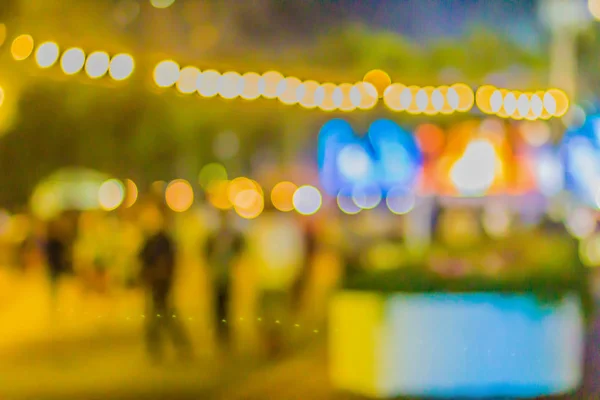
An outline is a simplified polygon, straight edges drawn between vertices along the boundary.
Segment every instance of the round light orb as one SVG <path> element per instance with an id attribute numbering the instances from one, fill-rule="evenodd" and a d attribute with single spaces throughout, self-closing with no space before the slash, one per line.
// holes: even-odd
<path id="1" fill-rule="evenodd" d="M 192 186 L 186 180 L 178 179 L 169 183 L 165 192 L 166 203 L 170 209 L 176 212 L 183 212 L 189 209 L 193 203 L 194 199 L 194 194 Z"/>
<path id="2" fill-rule="evenodd" d="M 99 52 L 90 53 L 87 59 L 85 65 L 85 70 L 88 76 L 93 79 L 97 79 L 103 77 L 108 71 L 110 63 L 110 58 L 108 54 L 104 52 Z"/>
<path id="3" fill-rule="evenodd" d="M 416 201 L 415 195 L 411 192 L 407 192 L 402 188 L 392 188 L 388 193 L 386 199 L 386 203 L 390 211 L 395 214 L 400 215 L 405 214 L 409 212 L 414 208 Z"/>
<path id="4" fill-rule="evenodd" d="M 11 54 L 15 60 L 20 61 L 27 59 L 31 54 L 34 48 L 34 41 L 31 35 L 24 34 L 19 36 L 13 40 L 11 47 Z"/>
<path id="5" fill-rule="evenodd" d="M 63 71 L 66 75 L 73 75 L 81 71 L 85 63 L 85 54 L 83 50 L 79 48 L 70 48 L 64 52 L 61 58 L 61 67 Z"/>
<path id="6" fill-rule="evenodd" d="M 214 97 L 219 93 L 220 83 L 221 74 L 214 70 L 208 70 L 203 72 L 198 76 L 196 89 L 201 96 L 208 98 Z"/>
<path id="7" fill-rule="evenodd" d="M 374 86 L 377 92 L 378 97 L 381 98 L 383 97 L 386 89 L 391 83 L 391 79 L 389 75 L 384 71 L 379 69 L 375 69 L 368 72 L 363 78 L 363 82 L 369 83 Z"/>
<path id="8" fill-rule="evenodd" d="M 195 92 L 197 88 L 198 77 L 200 76 L 200 70 L 195 67 L 189 66 L 181 69 L 179 73 L 179 77 L 176 83 L 176 89 L 182 94 L 190 94 Z"/>
<path id="9" fill-rule="evenodd" d="M 156 85 L 162 88 L 172 87 L 178 80 L 180 75 L 180 66 L 175 62 L 171 60 L 166 60 L 157 64 L 153 72 L 153 77 Z"/>
<path id="10" fill-rule="evenodd" d="M 316 213 L 320 208 L 322 204 L 322 197 L 320 192 L 315 186 L 306 185 L 298 188 L 295 192 L 293 196 L 293 204 L 295 209 L 299 214 L 306 215 L 312 215 Z"/>
<path id="11" fill-rule="evenodd" d="M 134 61 L 131 55 L 127 54 L 118 54 L 113 57 L 110 63 L 109 69 L 109 73 L 112 79 L 117 81 L 121 81 L 126 79 L 130 77 L 134 71 L 135 65 Z"/>
<path id="12" fill-rule="evenodd" d="M 298 188 L 294 183 L 290 182 L 278 182 L 273 188 L 271 192 L 271 201 L 274 207 L 278 210 L 284 212 L 288 212 L 294 209 L 293 197 Z"/>
<path id="13" fill-rule="evenodd" d="M 53 42 L 45 42 L 40 45 L 37 49 L 35 54 L 36 62 L 39 67 L 44 69 L 52 67 L 57 61 L 59 57 L 59 48 L 57 44 Z"/>
<path id="14" fill-rule="evenodd" d="M 122 182 L 116 179 L 109 179 L 103 183 L 100 187 L 98 191 L 98 202 L 101 208 L 107 211 L 113 210 L 119 207 L 122 203 L 124 199 L 125 195 L 125 190 L 124 186 Z"/>

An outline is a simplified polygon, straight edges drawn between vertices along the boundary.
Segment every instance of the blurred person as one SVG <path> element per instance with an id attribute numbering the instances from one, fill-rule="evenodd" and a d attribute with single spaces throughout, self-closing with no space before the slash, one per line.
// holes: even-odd
<path id="1" fill-rule="evenodd" d="M 165 211 L 151 201 L 142 213 L 141 224 L 147 235 L 139 255 L 141 263 L 141 278 L 147 292 L 148 310 L 146 317 L 146 344 L 150 356 L 155 363 L 163 360 L 163 351 L 161 343 L 161 334 L 168 332 L 182 360 L 189 360 L 192 356 L 191 344 L 184 326 L 177 316 L 173 305 L 172 292 L 175 270 L 176 251 L 174 241 L 166 230 Z"/>
<path id="2" fill-rule="evenodd" d="M 276 211 L 270 203 L 265 203 L 265 210 L 262 215 L 253 221 L 252 229 L 248 237 L 253 254 L 253 260 L 258 271 L 259 311 L 260 324 L 268 355 L 272 357 L 277 356 L 284 350 L 285 340 L 284 334 L 289 333 L 294 321 L 292 321 L 292 299 L 293 287 L 304 260 L 303 256 L 305 239 L 301 228 L 297 220 L 293 216 Z"/>
<path id="3" fill-rule="evenodd" d="M 241 232 L 234 228 L 230 218 L 230 214 L 226 211 L 221 211 L 219 215 L 219 224 L 216 230 L 210 234 L 206 241 L 205 254 L 212 278 L 214 291 L 215 321 L 220 345 L 225 348 L 229 347 L 230 336 L 229 325 L 229 311 L 232 286 L 232 277 L 234 267 L 245 247 L 245 239 Z"/>
<path id="4" fill-rule="evenodd" d="M 49 222 L 45 247 L 45 252 L 48 270 L 48 276 L 50 280 L 51 296 L 52 305 L 56 305 L 58 288 L 60 277 L 67 273 L 71 268 L 71 236 L 68 217 L 65 213 L 55 219 Z"/>

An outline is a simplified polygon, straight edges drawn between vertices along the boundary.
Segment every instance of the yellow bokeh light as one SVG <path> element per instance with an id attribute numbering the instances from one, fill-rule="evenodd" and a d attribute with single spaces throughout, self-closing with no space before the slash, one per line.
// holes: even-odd
<path id="1" fill-rule="evenodd" d="M 134 70 L 135 66 L 134 60 L 131 55 L 127 54 L 118 54 L 112 58 L 109 68 L 109 73 L 112 79 L 119 81 L 124 80 L 131 76 Z"/>
<path id="2" fill-rule="evenodd" d="M 425 87 L 421 90 L 423 90 L 425 94 L 424 98 L 427 100 L 423 102 L 426 104 L 424 109 L 423 112 L 428 115 L 433 115 L 438 113 L 438 112 L 434 106 L 433 101 L 433 96 L 435 89 L 434 87 L 428 86 L 429 87 Z M 443 97 L 442 99 L 442 105 L 443 103 Z"/>
<path id="3" fill-rule="evenodd" d="M 373 108 L 377 104 L 378 100 L 378 96 L 377 89 L 371 83 L 365 82 L 357 82 L 352 89 L 351 94 L 353 102 L 358 103 L 357 108 L 364 110 L 368 110 Z"/>
<path id="4" fill-rule="evenodd" d="M 156 8 L 161 9 L 167 8 L 171 6 L 175 1 L 176 0 L 150 0 L 151 5 Z"/>
<path id="5" fill-rule="evenodd" d="M 551 89 L 545 92 L 553 98 L 555 104 L 555 108 L 554 112 L 550 112 L 550 110 L 548 110 L 553 116 L 557 117 L 561 117 L 565 115 L 568 110 L 569 106 L 569 101 L 568 97 L 564 91 L 557 89 Z"/>
<path id="6" fill-rule="evenodd" d="M 493 86 L 489 85 L 485 85 L 480 87 L 479 87 L 475 95 L 475 100 L 478 108 L 483 112 L 487 114 L 492 114 L 492 107 L 490 102 L 492 96 L 497 89 Z"/>
<path id="7" fill-rule="evenodd" d="M 4 102 L 5 98 L 5 92 L 3 88 L 1 86 L 0 88 L 0 105 L 1 107 Z"/>
<path id="8" fill-rule="evenodd" d="M 219 90 L 221 74 L 217 71 L 213 70 L 208 70 L 201 73 L 198 78 L 196 88 L 199 94 L 203 96 L 208 98 L 216 96 L 218 94 Z"/>
<path id="9" fill-rule="evenodd" d="M 57 62 L 59 55 L 59 48 L 57 44 L 53 42 L 45 42 L 37 48 L 35 56 L 37 65 L 41 68 L 48 68 L 52 66 Z"/>
<path id="10" fill-rule="evenodd" d="M 417 86 L 409 86 L 406 91 L 403 91 L 402 95 L 401 100 L 403 104 L 407 104 L 406 111 L 411 114 L 417 114 L 422 112 L 426 106 L 426 102 L 428 102 L 427 95 L 425 91 L 421 88 Z M 410 98 L 410 102 L 408 101 Z"/>
<path id="11" fill-rule="evenodd" d="M 318 82 L 314 81 L 305 81 L 303 84 L 303 94 L 302 98 L 300 98 L 299 102 L 301 106 L 308 109 L 317 107 L 317 102 L 316 93 L 320 86 Z"/>
<path id="12" fill-rule="evenodd" d="M 85 64 L 85 70 L 88 76 L 93 79 L 97 79 L 103 77 L 108 71 L 110 62 L 110 58 L 107 53 L 98 51 L 99 52 L 94 52 L 89 55 Z"/>
<path id="13" fill-rule="evenodd" d="M 262 78 L 259 74 L 253 72 L 249 72 L 242 76 L 243 81 L 242 86 L 243 88 L 240 94 L 241 98 L 248 100 L 252 100 L 256 99 L 260 96 L 261 92 L 261 88 Z"/>
<path id="14" fill-rule="evenodd" d="M 278 72 L 274 71 L 270 71 L 263 74 L 262 79 L 263 77 L 263 85 L 261 93 L 264 98 L 271 99 L 277 97 L 278 93 L 277 91 L 280 83 L 284 78 L 282 74 Z"/>
<path id="15" fill-rule="evenodd" d="M 175 62 L 171 60 L 166 60 L 157 64 L 154 70 L 153 75 L 154 80 L 157 86 L 164 88 L 170 87 L 174 85 L 178 80 L 180 75 L 180 66 Z"/>
<path id="16" fill-rule="evenodd" d="M 189 66 L 182 69 L 179 74 L 179 77 L 176 83 L 176 87 L 179 92 L 183 94 L 190 94 L 196 91 L 198 79 L 200 75 L 200 70 L 195 67 Z"/>
<path id="17" fill-rule="evenodd" d="M 383 97 L 386 89 L 391 83 L 391 79 L 389 75 L 383 70 L 376 69 L 370 71 L 364 76 L 363 81 L 369 83 L 374 86 L 377 91 L 379 98 Z"/>
<path id="18" fill-rule="evenodd" d="M 208 189 L 211 183 L 215 181 L 228 181 L 228 176 L 226 168 L 222 164 L 216 163 L 211 163 L 204 166 L 201 170 L 198 177 L 199 183 L 203 189 Z"/>
<path id="19" fill-rule="evenodd" d="M 474 104 L 475 100 L 475 95 L 471 87 L 465 84 L 461 83 L 453 84 L 450 89 L 454 90 L 458 96 L 458 104 L 456 108 L 457 111 L 466 112 L 471 110 Z"/>
<path id="20" fill-rule="evenodd" d="M 122 182 L 116 179 L 109 179 L 102 184 L 99 189 L 98 194 L 98 201 L 101 208 L 107 211 L 113 210 L 119 207 L 122 203 L 124 199 L 125 195 L 125 190 L 124 186 Z"/>
<path id="21" fill-rule="evenodd" d="M 243 86 L 244 82 L 240 74 L 236 72 L 225 72 L 220 78 L 218 84 L 218 93 L 222 98 L 229 99 L 233 99 L 237 97 L 241 94 L 243 90 Z"/>
<path id="22" fill-rule="evenodd" d="M 294 77 L 288 77 L 279 82 L 277 90 L 278 98 L 283 104 L 290 105 L 296 104 L 300 99 L 298 95 L 298 91 L 301 87 L 302 83 L 298 78 Z"/>
<path id="23" fill-rule="evenodd" d="M 126 178 L 125 183 L 125 198 L 123 203 L 126 208 L 128 208 L 134 205 L 137 200 L 138 196 L 138 190 L 137 185 L 131 180 Z"/>
<path id="24" fill-rule="evenodd" d="M 290 182 L 280 182 L 274 186 L 271 192 L 271 201 L 274 207 L 279 211 L 288 212 L 294 210 L 293 198 L 294 194 L 298 188 L 294 183 Z"/>
<path id="25" fill-rule="evenodd" d="M 236 195 L 233 203 L 236 213 L 241 217 L 247 219 L 253 219 L 257 217 L 261 214 L 264 209 L 264 199 L 263 195 L 254 189 L 248 189 L 240 192 Z"/>
<path id="26" fill-rule="evenodd" d="M 19 36 L 12 41 L 11 52 L 12 55 L 15 60 L 20 61 L 27 59 L 33 51 L 34 45 L 34 41 L 31 35 L 24 34 Z"/>
<path id="27" fill-rule="evenodd" d="M 228 191 L 229 193 L 229 186 L 230 182 L 225 180 L 217 180 L 211 182 L 206 190 L 207 190 L 207 196 L 210 203 L 215 207 L 222 210 L 226 210 L 232 208 L 232 204 L 229 200 Z"/>
<path id="28" fill-rule="evenodd" d="M 194 194 L 192 186 L 186 180 L 178 179 L 169 183 L 166 189 L 165 194 L 166 203 L 170 209 L 176 212 L 183 212 L 189 209 L 193 203 L 194 199 Z"/>
<path id="29" fill-rule="evenodd" d="M 248 190 L 254 190 L 262 195 L 262 188 L 254 181 L 248 178 L 244 177 L 238 177 L 231 181 L 228 186 L 228 198 L 230 203 L 235 204 L 235 200 L 237 195 L 242 192 Z"/>
<path id="30" fill-rule="evenodd" d="M 341 97 L 341 101 L 339 103 L 338 108 L 343 111 L 347 112 L 352 111 L 357 107 L 352 100 L 352 90 L 354 86 L 352 84 L 344 83 L 339 85 L 335 92 Z"/>
<path id="31" fill-rule="evenodd" d="M 386 88 L 383 98 L 385 105 L 389 108 L 394 111 L 400 111 L 404 109 L 402 102 L 400 101 L 400 97 L 403 91 L 406 87 L 399 83 L 394 83 Z"/>
<path id="32" fill-rule="evenodd" d="M 77 73 L 81 71 L 85 63 L 85 54 L 83 50 L 79 48 L 70 48 L 64 52 L 61 58 L 61 67 L 64 73 L 68 75 L 72 75 Z"/>
<path id="33" fill-rule="evenodd" d="M 336 108 L 333 96 L 335 91 L 337 87 L 334 83 L 325 83 L 320 86 L 320 88 L 322 91 L 322 101 L 318 104 L 319 108 L 325 111 L 332 111 Z"/>

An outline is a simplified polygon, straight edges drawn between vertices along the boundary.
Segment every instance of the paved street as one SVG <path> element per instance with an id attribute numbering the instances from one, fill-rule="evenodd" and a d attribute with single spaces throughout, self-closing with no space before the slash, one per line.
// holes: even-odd
<path id="1" fill-rule="evenodd" d="M 17 292 L 0 307 L 0 400 L 38 400 L 71 399 L 75 400 L 116 399 L 130 400 L 155 399 L 185 399 L 245 400 L 274 399 L 280 400 L 305 399 L 359 400 L 353 395 L 336 392 L 328 382 L 325 335 L 316 333 L 303 349 L 274 361 L 268 362 L 252 356 L 223 356 L 215 351 L 210 328 L 206 321 L 190 311 L 179 316 L 184 319 L 193 337 L 196 353 L 195 359 L 188 364 L 169 359 L 164 365 L 157 366 L 149 363 L 145 356 L 141 334 L 143 321 L 143 303 L 139 292 L 124 293 L 107 298 L 91 296 L 75 301 L 78 295 L 75 287 L 66 283 L 62 290 L 61 304 L 70 306 L 55 313 L 50 320 L 47 314 L 48 304 L 46 282 L 34 276 L 16 281 L 10 287 Z M 597 346 L 600 341 L 600 321 L 596 326 L 588 353 L 588 373 L 585 393 L 570 398 L 579 399 L 600 398 L 596 376 L 599 369 Z"/>

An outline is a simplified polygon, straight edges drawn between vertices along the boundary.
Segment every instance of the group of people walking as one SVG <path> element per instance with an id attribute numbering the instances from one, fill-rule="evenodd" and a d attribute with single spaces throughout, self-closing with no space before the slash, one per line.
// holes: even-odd
<path id="1" fill-rule="evenodd" d="M 312 234 L 298 230 L 290 234 L 289 226 L 271 227 L 259 227 L 257 235 L 247 235 L 235 227 L 235 213 L 221 210 L 216 229 L 209 233 L 203 245 L 198 249 L 206 261 L 207 271 L 212 288 L 214 311 L 213 323 L 220 348 L 225 351 L 229 351 L 232 339 L 230 319 L 231 301 L 234 284 L 234 271 L 242 256 L 250 251 L 252 239 L 279 254 L 274 256 L 262 255 L 259 280 L 267 282 L 260 290 L 260 312 L 266 320 L 278 321 L 298 308 L 298 297 L 306 285 L 309 261 L 314 250 L 314 240 Z M 188 360 L 193 357 L 192 341 L 182 318 L 178 318 L 173 298 L 175 277 L 178 263 L 178 250 L 174 239 L 170 232 L 167 209 L 160 202 L 153 202 L 151 216 L 139 219 L 144 238 L 138 257 L 140 268 L 138 281 L 145 290 L 147 301 L 147 310 L 145 314 L 145 341 L 149 357 L 156 363 L 164 359 L 165 338 L 171 339 L 181 360 Z M 45 243 L 45 252 L 51 284 L 54 288 L 60 275 L 70 269 L 72 238 L 63 219 L 49 225 L 48 234 Z M 277 326 L 271 326 L 263 331 L 267 351 L 272 355 L 282 350 L 282 338 Z M 268 273 L 276 275 L 285 269 L 285 279 L 279 279 L 279 286 L 260 277 L 268 269 Z M 306 254 L 302 257 L 290 253 L 302 243 L 310 243 L 300 251 Z M 285 265 L 279 270 L 286 257 L 296 259 L 294 266 Z M 278 265 L 270 266 L 274 259 Z M 264 223 L 269 224 L 268 215 Z"/>

